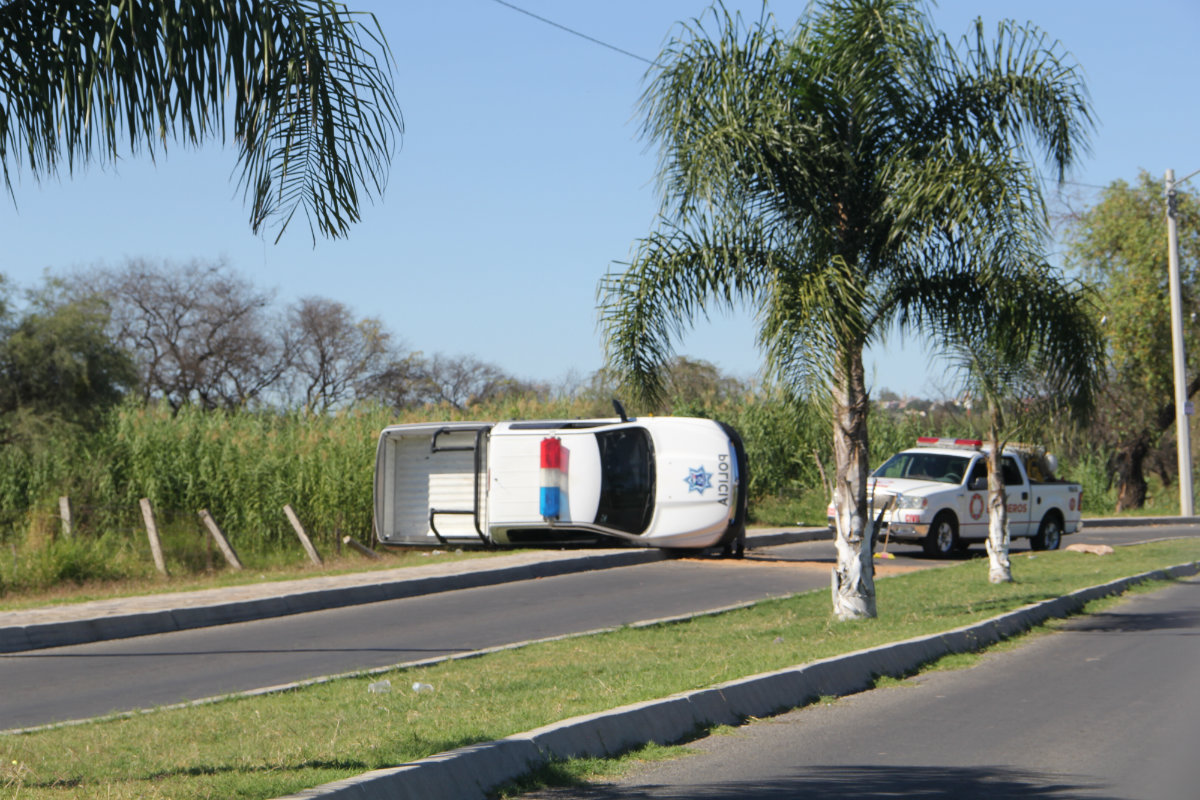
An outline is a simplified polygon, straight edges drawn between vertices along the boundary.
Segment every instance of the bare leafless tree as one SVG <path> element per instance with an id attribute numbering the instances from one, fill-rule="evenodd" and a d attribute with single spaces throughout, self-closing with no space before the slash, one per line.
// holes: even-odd
<path id="1" fill-rule="evenodd" d="M 425 405 L 443 404 L 461 410 L 508 395 L 527 394 L 548 397 L 551 391 L 548 386 L 518 379 L 504 372 L 500 367 L 469 356 L 450 356 L 438 354 L 428 358 L 419 353 L 411 353 L 402 358 L 394 358 L 386 369 L 372 377 L 363 388 L 363 396 L 374 398 L 397 409 Z"/>
<path id="2" fill-rule="evenodd" d="M 447 404 L 460 410 L 510 394 L 545 394 L 549 391 L 547 387 L 520 380 L 506 373 L 499 367 L 479 360 L 471 356 L 448 356 L 436 354 L 425 365 L 425 389 L 427 402 Z"/>
<path id="3" fill-rule="evenodd" d="M 461 356 L 453 357 L 437 354 L 426 365 L 427 394 L 430 401 L 436 403 L 445 403 L 461 410 L 471 403 L 488 399 L 499 394 L 510 379 L 496 366 L 482 362 L 471 356 Z"/>
<path id="4" fill-rule="evenodd" d="M 363 400 L 374 400 L 397 410 L 423 405 L 428 401 L 428 383 L 425 358 L 419 353 L 410 353 L 403 356 L 393 355 L 380 371 L 368 375 L 356 386 L 356 396 Z"/>
<path id="5" fill-rule="evenodd" d="M 161 398 L 176 409 L 187 403 L 196 403 L 205 408 L 238 408 L 253 403 L 278 384 L 290 361 L 292 344 L 269 319 L 272 293 L 261 291 L 221 263 L 190 262 L 182 265 L 132 260 L 120 269 L 94 271 L 83 278 L 84 284 L 108 298 L 113 310 L 113 337 L 134 355 L 138 363 L 140 392 L 145 399 Z"/>
<path id="6" fill-rule="evenodd" d="M 132 260 L 118 269 L 98 269 L 77 278 L 79 292 L 97 292 L 112 306 L 113 339 L 134 355 L 138 368 L 138 391 L 145 400 L 160 398 L 176 409 L 191 402 L 206 408 L 238 408 L 261 403 L 297 403 L 318 414 L 352 402 L 374 400 L 398 409 L 429 404 L 443 404 L 459 409 L 512 394 L 550 395 L 549 387 L 517 379 L 496 366 L 470 356 L 423 355 L 418 352 L 403 353 L 379 319 L 357 319 L 344 303 L 316 296 L 304 297 L 276 315 L 272 292 L 260 290 L 223 263 L 190 262 L 183 265 Z"/>
<path id="7" fill-rule="evenodd" d="M 337 301 L 319 297 L 305 297 L 288 309 L 287 325 L 292 338 L 291 359 L 289 374 L 293 396 L 312 412 L 322 412 L 356 398 L 362 392 L 369 393 L 379 377 L 387 373 L 394 362 L 391 336 L 378 319 L 366 318 L 356 321 L 349 308 Z"/>

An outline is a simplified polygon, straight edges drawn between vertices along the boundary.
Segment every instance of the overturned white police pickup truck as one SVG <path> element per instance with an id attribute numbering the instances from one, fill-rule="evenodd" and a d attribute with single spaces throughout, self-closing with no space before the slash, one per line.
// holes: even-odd
<path id="1" fill-rule="evenodd" d="M 744 550 L 748 470 L 743 442 L 733 428 L 713 420 L 676 417 L 627 418 L 618 406 L 619 419 L 398 424 L 384 429 L 378 439 L 374 492 L 374 525 L 377 539 L 384 544 L 443 546 L 454 543 L 537 544 L 613 539 L 662 548 L 699 549 L 721 546 L 727 555 L 740 556 Z"/>
<path id="2" fill-rule="evenodd" d="M 988 532 L 987 473 L 987 449 L 980 440 L 921 437 L 916 448 L 898 452 L 872 473 L 868 483 L 869 506 L 873 517 L 883 513 L 879 540 L 921 544 L 929 555 L 942 556 L 986 540 Z M 1055 458 L 1035 446 L 1009 445 L 1001 457 L 1001 468 L 1006 490 L 1010 538 L 1028 538 L 1033 550 L 1057 550 L 1062 535 L 1076 532 L 1081 525 L 1082 495 L 1081 485 L 1055 479 Z M 834 513 L 832 505 L 829 510 L 831 527 Z"/>

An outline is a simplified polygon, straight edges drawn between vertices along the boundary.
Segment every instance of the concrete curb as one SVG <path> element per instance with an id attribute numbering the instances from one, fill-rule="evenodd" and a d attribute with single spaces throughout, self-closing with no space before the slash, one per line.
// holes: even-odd
<path id="1" fill-rule="evenodd" d="M 491 569 L 473 569 L 454 574 L 400 579 L 377 583 L 299 591 L 277 596 L 239 600 L 185 608 L 147 610 L 128 613 L 0 628 L 0 653 L 9 653 L 179 631 L 276 617 L 526 580 L 658 562 L 673 557 L 662 550 L 649 548 L 632 548 L 624 551 L 589 555 L 585 552 L 570 558 Z M 826 529 L 802 529 L 752 535 L 747 539 L 750 547 L 762 547 L 832 538 Z"/>
<path id="2" fill-rule="evenodd" d="M 608 756 L 650 742 L 667 744 L 685 739 L 703 725 L 738 724 L 751 717 L 761 717 L 801 706 L 820 696 L 852 694 L 867 689 L 881 676 L 901 677 L 944 655 L 977 650 L 1051 619 L 1072 614 L 1092 600 L 1125 591 L 1130 586 L 1150 579 L 1189 576 L 1200 573 L 1198 561 L 1094 586 L 957 629 L 757 675 L 708 688 L 574 718 L 491 742 L 473 745 L 393 768 L 379 770 L 293 794 L 279 800 L 432 800 L 442 798 L 486 800 L 489 792 L 554 760 L 588 756 Z"/>
<path id="3" fill-rule="evenodd" d="M 1164 516 L 1162 517 L 1124 517 L 1102 518 L 1083 518 L 1082 523 L 1082 529 L 1093 528 L 1124 527 L 1167 525 L 1179 524 L 1183 525 L 1200 523 L 1200 516 Z"/>

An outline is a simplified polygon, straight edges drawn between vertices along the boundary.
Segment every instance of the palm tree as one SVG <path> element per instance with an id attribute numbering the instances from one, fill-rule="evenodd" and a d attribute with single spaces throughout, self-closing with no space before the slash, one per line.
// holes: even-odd
<path id="1" fill-rule="evenodd" d="M 1038 145 L 1060 178 L 1085 145 L 1091 118 L 1084 86 L 1063 51 L 1035 28 L 1003 22 L 990 42 L 980 21 L 960 52 L 930 26 L 926 5 L 918 0 L 827 0 L 784 36 L 767 14 L 748 26 L 719 6 L 712 9 L 713 36 L 699 20 L 682 27 L 652 68 L 643 98 L 644 136 L 659 146 L 663 212 L 658 229 L 638 243 L 632 262 L 604 277 L 599 288 L 601 320 L 610 361 L 639 395 L 652 396 L 662 389 L 659 368 L 695 316 L 744 303 L 757 310 L 768 369 L 802 391 L 827 391 L 833 414 L 838 563 L 834 575 L 834 613 L 840 618 L 875 616 L 871 523 L 867 511 L 867 388 L 862 351 L 894 329 L 930 336 L 942 329 L 989 323 L 985 310 L 998 298 L 985 272 L 1022 267 L 1008 260 L 985 271 L 959 243 L 1036 223 L 1044 214 L 1040 185 L 1026 163 Z"/>
<path id="2" fill-rule="evenodd" d="M 989 523 L 987 545 L 990 583 L 1012 582 L 1007 494 L 1000 459 L 1012 437 L 1032 430 L 1034 425 L 1053 419 L 1057 426 L 1070 419 L 1081 421 L 1090 414 L 1104 379 L 1103 339 L 1096 321 L 1096 294 L 1090 287 L 1063 282 L 1049 265 L 1038 261 L 1037 251 L 1016 252 L 1002 248 L 977 254 L 978 260 L 986 264 L 998 258 L 1025 258 L 1028 269 L 1016 273 L 1000 269 L 995 302 L 988 310 L 991 319 L 964 329 L 942 331 L 941 337 L 951 358 L 957 363 L 965 391 L 986 401 Z M 1034 547 L 1045 546 L 1045 531 L 1041 529 L 1033 539 Z M 1041 459 L 1041 452 L 1029 453 L 1030 460 Z"/>
<path id="3" fill-rule="evenodd" d="M 359 217 L 360 194 L 381 193 L 403 125 L 391 86 L 389 49 L 373 16 L 357 14 L 330 0 L 131 0 L 127 2 L 0 0 L 0 160 L 6 188 L 12 193 L 12 170 L 24 165 L 36 177 L 56 175 L 65 161 L 68 172 L 94 158 L 107 162 L 126 149 L 154 156 L 172 140 L 189 144 L 227 135 L 227 115 L 232 115 L 232 134 L 239 150 L 240 187 L 251 208 L 251 225 L 256 233 L 269 220 L 282 233 L 299 210 L 307 218 L 312 235 L 343 236 Z"/>

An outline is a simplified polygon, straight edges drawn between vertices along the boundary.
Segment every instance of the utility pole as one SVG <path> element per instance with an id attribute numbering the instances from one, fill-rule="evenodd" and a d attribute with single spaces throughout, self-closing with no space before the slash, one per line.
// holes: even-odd
<path id="1" fill-rule="evenodd" d="M 1188 517 L 1193 516 L 1194 510 L 1190 434 L 1187 403 L 1187 382 L 1183 338 L 1181 291 L 1179 269 L 1178 238 L 1176 227 L 1176 185 L 1200 173 L 1195 171 L 1180 181 L 1175 181 L 1174 170 L 1168 169 L 1165 174 L 1169 259 L 1168 263 L 1173 347 L 1173 355 L 1180 503 L 1180 516 Z"/>

